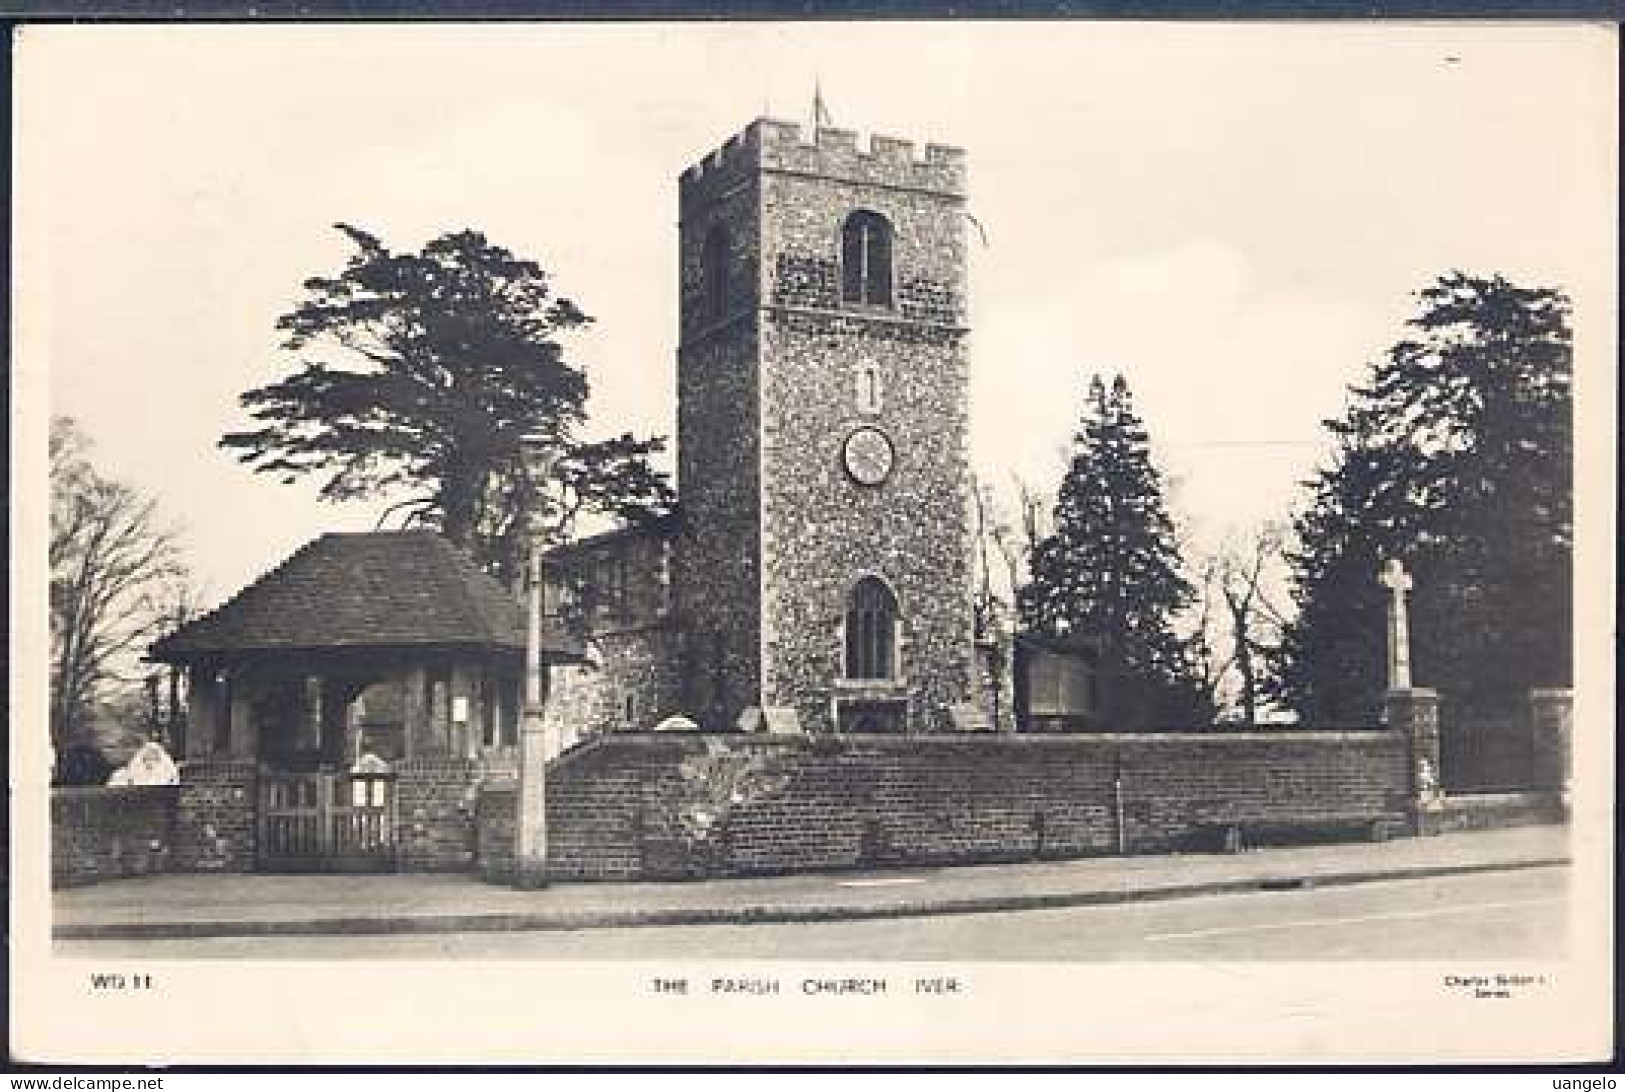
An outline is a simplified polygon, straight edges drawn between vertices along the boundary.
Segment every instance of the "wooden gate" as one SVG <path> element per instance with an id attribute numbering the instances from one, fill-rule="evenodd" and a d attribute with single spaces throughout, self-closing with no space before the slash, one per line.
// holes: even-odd
<path id="1" fill-rule="evenodd" d="M 392 774 L 332 772 L 292 773 L 265 771 L 261 776 L 258 841 L 259 866 L 266 871 L 295 872 L 363 872 L 392 871 L 395 866 L 395 790 Z"/>

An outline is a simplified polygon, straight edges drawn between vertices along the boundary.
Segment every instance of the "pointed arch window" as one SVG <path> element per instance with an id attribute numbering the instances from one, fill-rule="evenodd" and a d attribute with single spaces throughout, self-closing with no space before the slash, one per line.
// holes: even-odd
<path id="1" fill-rule="evenodd" d="M 858 580 L 849 595 L 846 617 L 846 676 L 851 679 L 873 680 L 894 678 L 896 663 L 896 637 L 899 612 L 896 597 L 883 581 L 873 576 Z"/>
<path id="2" fill-rule="evenodd" d="M 730 306 L 728 264 L 730 246 L 726 226 L 717 223 L 709 229 L 702 243 L 701 270 L 702 314 L 707 321 L 715 321 L 725 317 Z"/>
<path id="3" fill-rule="evenodd" d="M 842 228 L 842 270 L 843 302 L 889 306 L 892 301 L 892 228 L 884 216 L 868 210 L 858 210 L 848 216 Z"/>

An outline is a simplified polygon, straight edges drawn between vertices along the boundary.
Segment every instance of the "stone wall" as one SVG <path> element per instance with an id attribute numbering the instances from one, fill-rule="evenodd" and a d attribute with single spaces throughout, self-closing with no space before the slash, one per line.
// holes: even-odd
<path id="1" fill-rule="evenodd" d="M 1016 731 L 1018 726 L 1016 717 L 1013 663 L 1008 643 L 997 640 L 982 640 L 975 644 L 975 676 L 973 700 L 984 710 L 988 725 L 996 731 Z"/>
<path id="2" fill-rule="evenodd" d="M 550 669 L 543 719 L 550 739 L 559 750 L 603 732 L 651 728 L 666 716 L 685 711 L 684 645 L 677 621 L 675 535 L 674 521 L 664 520 L 589 538 L 552 551 L 546 560 L 555 583 L 572 582 L 584 590 L 575 607 L 597 661 L 592 664 L 557 665 Z"/>
<path id="3" fill-rule="evenodd" d="M 949 708 L 973 698 L 970 482 L 967 454 L 969 360 L 963 344 L 967 309 L 963 156 L 937 147 L 920 160 L 909 142 L 875 136 L 862 148 L 855 134 L 823 128 L 812 142 L 791 127 L 767 126 L 762 131 L 764 169 L 761 201 L 768 318 L 762 336 L 763 703 L 796 708 L 804 731 L 833 731 L 831 697 L 907 697 L 906 726 L 914 732 L 950 730 Z M 844 680 L 844 617 L 851 588 L 864 576 L 881 576 L 897 597 L 902 620 L 896 686 L 853 686 Z M 859 208 L 879 214 L 891 225 L 892 305 L 847 305 L 838 292 L 841 226 Z M 868 426 L 885 433 L 895 452 L 890 475 L 878 485 L 858 484 L 843 468 L 843 443 L 856 428 Z"/>
<path id="4" fill-rule="evenodd" d="M 897 596 L 901 618 L 898 690 L 910 698 L 908 725 L 914 732 L 947 730 L 947 707 L 969 700 L 973 688 L 969 479 L 964 447 L 967 375 L 962 355 L 952 347 L 895 340 L 889 324 L 840 319 L 830 331 L 803 329 L 806 320 L 785 317 L 771 325 L 764 337 L 764 439 L 763 444 L 764 704 L 795 706 L 806 731 L 832 730 L 830 696 L 843 676 L 843 619 L 850 590 L 863 576 L 881 576 Z M 842 447 L 848 434 L 865 423 L 885 431 L 896 453 L 888 480 L 877 486 L 859 485 L 844 472 Z M 884 392 L 877 412 L 862 412 L 856 405 L 854 364 L 876 368 Z"/>
<path id="5" fill-rule="evenodd" d="M 670 561 L 676 521 L 665 517 L 584 538 L 552 549 L 544 559 L 547 587 L 543 608 L 564 627 L 581 626 L 589 636 L 652 625 L 670 615 L 672 605 Z"/>
<path id="6" fill-rule="evenodd" d="M 163 871 L 169 867 L 173 846 L 178 788 L 173 786 L 53 788 L 51 798 L 52 887 L 78 885 Z"/>
<path id="7" fill-rule="evenodd" d="M 686 681 L 682 711 L 714 731 L 732 728 L 743 709 L 760 703 L 759 316 L 761 251 L 759 171 L 762 145 L 755 128 L 738 134 L 682 175 L 679 186 L 679 244 L 680 344 L 677 357 L 678 475 L 682 526 L 674 563 L 679 621 L 684 634 L 679 670 Z M 721 268 L 705 267 L 706 240 L 723 231 L 727 242 Z M 709 282 L 715 277 L 726 283 L 725 306 L 717 313 L 705 304 Z"/>
<path id="8" fill-rule="evenodd" d="M 191 758 L 181 766 L 181 778 L 177 793 L 173 862 L 175 871 L 196 872 L 248 872 L 256 867 L 258 770 L 253 760 L 222 756 Z"/>
<path id="9" fill-rule="evenodd" d="M 1361 731 L 1139 734 L 1074 736 L 755 737 L 671 734 L 610 737 L 561 758 L 549 770 L 548 801 L 550 870 L 559 879 L 686 878 L 917 864 L 1074 857 L 1219 847 L 1238 827 L 1244 840 L 1317 833 L 1366 835 L 1406 828 L 1410 821 L 1408 740 L 1401 732 Z M 511 853 L 512 793 L 497 791 L 481 802 L 482 843 Z"/>
<path id="10" fill-rule="evenodd" d="M 683 283 L 682 338 L 677 361 L 678 431 L 678 482 L 681 501 L 681 529 L 673 565 L 677 614 L 685 636 L 680 671 L 686 681 L 683 711 L 714 731 L 732 727 L 743 709 L 760 703 L 760 481 L 758 327 L 753 280 L 759 253 L 755 184 L 715 188 L 715 173 L 703 183 L 683 186 L 680 256 Z M 704 313 L 693 301 L 700 288 L 699 255 L 708 231 L 717 224 L 728 225 L 730 244 L 727 277 L 736 290 L 727 313 L 716 319 Z"/>
<path id="11" fill-rule="evenodd" d="M 608 732 L 649 729 L 667 716 L 683 711 L 682 642 L 674 624 L 663 623 L 637 628 L 605 631 L 591 638 L 601 657 L 597 665 L 562 665 L 551 668 L 544 717 L 549 736 L 565 749 L 586 738 Z"/>
<path id="12" fill-rule="evenodd" d="M 395 766 L 397 865 L 399 871 L 435 872 L 472 869 L 475 859 L 475 817 L 480 769 L 474 760 L 446 756 L 406 759 Z"/>
<path id="13" fill-rule="evenodd" d="M 693 683 L 684 705 L 710 730 L 729 729 L 745 706 L 794 707 L 803 730 L 830 731 L 834 698 L 907 700 L 906 726 L 912 731 L 947 730 L 949 708 L 973 697 L 969 483 L 966 453 L 968 358 L 962 345 L 967 311 L 963 153 L 876 135 L 863 146 L 854 133 L 828 128 L 809 134 L 788 123 L 759 120 L 682 176 L 680 189 L 683 346 L 679 352 L 679 474 L 685 530 L 678 564 L 687 675 Z M 902 616 L 897 678 L 886 685 L 844 686 L 843 627 L 847 595 L 863 576 L 883 577 L 899 600 Z M 839 296 L 842 223 L 858 208 L 882 215 L 892 227 L 892 304 L 848 305 Z M 889 478 L 879 485 L 859 486 L 843 470 L 842 448 L 848 434 L 863 424 L 886 433 L 897 455 Z M 708 303 L 707 280 L 718 276 L 728 284 L 729 305 L 720 316 Z M 707 241 L 726 232 L 726 269 L 706 269 Z"/>

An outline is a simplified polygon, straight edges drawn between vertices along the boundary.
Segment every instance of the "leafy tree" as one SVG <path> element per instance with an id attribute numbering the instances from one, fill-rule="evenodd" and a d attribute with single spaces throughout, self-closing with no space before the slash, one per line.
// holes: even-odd
<path id="1" fill-rule="evenodd" d="M 335 501 L 409 493 L 384 511 L 438 529 L 499 575 L 512 576 L 522 555 L 527 504 L 543 532 L 554 541 L 568 537 L 580 512 L 597 512 L 635 521 L 663 513 L 673 501 L 667 481 L 647 461 L 664 442 L 625 435 L 594 443 L 581 439 L 589 388 L 584 372 L 567 361 L 561 339 L 592 322 L 572 300 L 554 294 L 545 270 L 468 230 L 435 238 L 418 253 L 393 253 L 367 231 L 339 224 L 356 250 L 338 276 L 307 279 L 305 300 L 278 321 L 286 349 L 312 357 L 285 379 L 244 393 L 240 401 L 262 428 L 226 434 L 219 443 L 257 471 L 290 480 L 322 474 L 321 497 Z M 528 434 L 545 438 L 558 458 L 546 482 L 531 482 L 523 471 L 520 440 Z"/>
<path id="2" fill-rule="evenodd" d="M 1166 510 L 1161 477 L 1150 459 L 1148 434 L 1134 410 L 1128 386 L 1120 375 L 1108 387 L 1097 375 L 1091 382 L 1070 465 L 1057 494 L 1052 531 L 1038 543 L 1031 556 L 1031 580 L 1019 590 L 1018 604 L 1023 624 L 1028 631 L 1053 636 L 1089 637 L 1099 641 L 1106 682 L 1104 714 L 1114 726 L 1128 727 L 1205 721 L 1212 717 L 1195 677 L 1195 647 L 1175 634 L 1174 618 L 1192 602 L 1194 590 L 1182 574 L 1174 526 Z"/>
<path id="3" fill-rule="evenodd" d="M 88 748 L 97 709 L 118 687 L 135 682 L 135 656 L 167 622 L 166 606 L 185 574 L 175 536 L 156 522 L 156 503 L 127 485 L 104 478 L 88 460 L 89 441 L 71 418 L 52 419 L 49 439 L 50 507 L 50 733 L 60 755 L 72 745 Z"/>
<path id="4" fill-rule="evenodd" d="M 1385 686 L 1385 589 L 1375 580 L 1382 560 L 1397 556 L 1416 574 L 1411 612 L 1413 676 L 1465 708 L 1484 710 L 1519 704 L 1530 687 L 1567 685 L 1571 677 L 1572 565 L 1572 355 L 1568 298 L 1556 289 L 1518 287 L 1500 276 L 1480 277 L 1453 271 L 1419 293 L 1420 313 L 1408 322 L 1411 334 L 1394 345 L 1352 394 L 1344 417 L 1327 423 L 1337 442 L 1333 459 L 1310 481 L 1311 501 L 1295 520 L 1296 544 L 1289 554 L 1297 616 L 1285 629 L 1275 664 L 1280 697 L 1308 720 L 1371 716 Z"/>

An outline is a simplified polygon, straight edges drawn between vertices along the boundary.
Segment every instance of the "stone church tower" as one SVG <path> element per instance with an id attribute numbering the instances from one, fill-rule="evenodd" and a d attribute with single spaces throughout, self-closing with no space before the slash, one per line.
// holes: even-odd
<path id="1" fill-rule="evenodd" d="M 853 133 L 822 127 L 807 141 L 798 125 L 760 119 L 682 175 L 680 189 L 679 488 L 683 515 L 674 577 L 685 647 L 686 705 L 712 730 L 762 718 L 777 731 L 941 731 L 953 728 L 950 710 L 971 700 L 974 677 L 966 328 L 965 167 L 962 151 L 875 136 L 864 150 Z"/>

